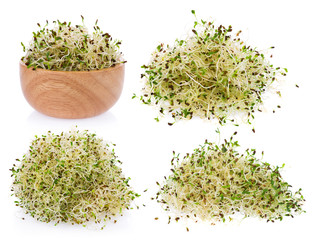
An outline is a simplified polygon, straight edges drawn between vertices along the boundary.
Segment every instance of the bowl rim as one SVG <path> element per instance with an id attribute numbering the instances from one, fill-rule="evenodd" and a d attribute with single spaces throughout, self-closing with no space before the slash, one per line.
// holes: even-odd
<path id="1" fill-rule="evenodd" d="M 72 74 L 70 73 L 74 74 L 83 73 L 89 73 L 105 71 L 109 71 L 120 68 L 120 67 L 124 66 L 126 62 L 122 63 L 119 63 L 114 66 L 109 67 L 101 69 L 92 70 L 88 71 L 72 71 L 56 70 L 52 70 L 40 68 L 36 68 L 35 71 L 52 72 L 57 73 L 61 73 L 68 74 L 66 73 Z M 28 68 L 25 63 L 21 60 L 20 61 L 20 66 L 26 67 L 26 69 L 28 69 L 33 70 L 34 68 L 32 67 Z"/>

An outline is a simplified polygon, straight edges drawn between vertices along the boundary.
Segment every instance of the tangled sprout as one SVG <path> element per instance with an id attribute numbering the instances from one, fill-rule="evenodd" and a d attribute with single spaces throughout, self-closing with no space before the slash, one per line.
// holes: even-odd
<path id="1" fill-rule="evenodd" d="M 19 166 L 13 165 L 11 170 L 14 180 L 12 188 L 13 194 L 18 200 L 14 203 L 22 208 L 33 217 L 42 222 L 66 222 L 74 224 L 83 224 L 89 221 L 93 221 L 97 223 L 108 220 L 122 213 L 125 209 L 129 209 L 132 200 L 139 196 L 137 193 L 133 192 L 128 183 L 131 178 L 124 177 L 120 166 L 121 162 L 117 159 L 112 144 L 107 143 L 87 131 L 81 132 L 75 129 L 68 132 L 62 132 L 59 136 L 49 132 L 41 137 L 36 137 L 32 142 L 28 153 L 24 155 L 22 160 L 17 159 Z"/>
<path id="2" fill-rule="evenodd" d="M 92 35 L 89 34 L 87 29 L 84 24 L 84 19 L 82 15 L 82 21 L 83 25 L 79 25 L 71 26 L 71 22 L 67 23 L 68 22 L 53 21 L 54 25 L 53 29 L 48 29 L 48 21 L 46 21 L 46 25 L 43 27 L 38 23 L 40 30 L 36 32 L 33 32 L 33 37 L 27 49 L 22 42 L 23 50 L 27 54 L 21 59 L 28 67 L 62 71 L 84 71 L 97 70 L 112 67 L 120 63 L 126 63 L 123 59 L 122 54 L 119 50 L 121 41 L 117 40 L 113 40 L 110 34 L 101 31 L 96 21 Z"/>
<path id="3" fill-rule="evenodd" d="M 176 153 L 171 161 L 172 169 L 172 174 L 167 177 L 163 185 L 157 183 L 160 187 L 156 197 L 157 201 L 161 203 L 164 209 L 171 212 L 176 215 L 176 221 L 181 217 L 193 218 L 197 221 L 198 219 L 214 223 L 218 221 L 232 220 L 231 215 L 236 214 L 234 216 L 256 217 L 264 219 L 268 221 L 282 220 L 284 216 L 292 216 L 303 212 L 302 207 L 304 200 L 300 189 L 294 193 L 290 189 L 290 185 L 283 180 L 279 171 L 281 167 L 273 167 L 268 163 L 262 162 L 255 157 L 256 149 L 247 149 L 244 154 L 240 155 L 236 150 L 239 145 L 237 141 L 233 141 L 232 136 L 229 141 L 225 140 L 224 144 L 218 145 L 207 141 L 198 148 L 196 148 L 192 154 L 186 154 L 181 161 Z"/>
<path id="4" fill-rule="evenodd" d="M 141 67 L 146 71 L 141 76 L 144 80 L 144 85 L 140 99 L 145 104 L 158 106 L 161 115 L 170 114 L 174 120 L 183 119 L 190 119 L 196 116 L 205 119 L 218 119 L 220 124 L 224 124 L 228 120 L 234 121 L 234 114 L 244 113 L 244 118 L 250 123 L 256 110 L 261 111 L 260 106 L 263 100 L 262 95 L 273 82 L 281 75 L 286 75 L 287 69 L 276 68 L 270 64 L 263 53 L 246 45 L 239 37 L 241 31 L 232 36 L 232 26 L 226 27 L 221 25 L 217 27 L 211 22 L 195 20 L 192 35 L 183 40 L 176 40 L 173 46 L 160 44 L 153 53 L 150 63 Z M 191 11 L 195 16 L 195 11 Z"/>

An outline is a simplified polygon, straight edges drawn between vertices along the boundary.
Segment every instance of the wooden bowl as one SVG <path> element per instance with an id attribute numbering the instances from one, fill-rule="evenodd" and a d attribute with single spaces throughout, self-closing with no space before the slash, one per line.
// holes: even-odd
<path id="1" fill-rule="evenodd" d="M 125 65 L 120 64 L 110 68 L 100 70 L 84 71 L 56 71 L 40 69 L 33 70 L 32 68 L 28 68 L 23 62 L 20 62 L 20 80 L 23 93 L 26 99 L 31 106 L 38 111 L 46 115 L 59 118 L 65 118 L 72 119 L 93 117 L 102 113 L 108 110 L 116 103 L 120 96 L 122 91 L 124 79 Z"/>

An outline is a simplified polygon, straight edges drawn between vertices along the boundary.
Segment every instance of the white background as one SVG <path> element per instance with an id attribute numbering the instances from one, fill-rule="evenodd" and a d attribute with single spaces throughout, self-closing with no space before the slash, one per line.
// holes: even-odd
<path id="1" fill-rule="evenodd" d="M 310 5 L 311 1 L 214 1 L 210 0 L 202 1 L 141 1 L 137 0 L 129 1 L 12 1 L 2 2 L 0 8 L 1 27 L 0 52 L 1 85 L 0 92 L 1 115 L 0 120 L 0 146 L 1 150 L 0 183 L 1 216 L 0 221 L 1 235 L 11 239 L 54 239 L 58 238 L 81 239 L 105 239 L 111 237 L 115 239 L 186 239 L 190 238 L 209 239 L 284 239 L 293 238 L 314 239 L 313 229 L 314 225 L 313 136 L 313 96 L 314 82 L 313 71 L 314 65 L 313 30 L 314 16 Z M 249 147 L 256 148 L 258 152 L 265 151 L 264 160 L 275 165 L 287 164 L 281 175 L 297 190 L 300 186 L 307 201 L 304 207 L 307 213 L 281 222 L 269 223 L 256 219 L 249 218 L 237 223 L 229 223 L 212 226 L 206 223 L 195 224 L 190 222 L 167 224 L 167 218 L 158 204 L 149 199 L 157 190 L 155 182 L 162 180 L 163 176 L 169 174 L 170 162 L 174 150 L 183 154 L 191 151 L 206 139 L 219 140 L 214 130 L 219 126 L 211 122 L 199 120 L 181 122 L 171 127 L 167 125 L 167 121 L 155 122 L 155 110 L 131 99 L 133 92 L 139 93 L 141 88 L 140 77 L 142 70 L 140 66 L 148 63 L 151 53 L 159 43 L 164 42 L 172 44 L 176 38 L 181 38 L 193 24 L 194 18 L 189 12 L 196 9 L 197 17 L 207 20 L 211 17 L 223 25 L 232 25 L 235 31 L 242 29 L 246 40 L 250 45 L 262 50 L 275 45 L 272 62 L 276 65 L 288 68 L 289 72 L 282 85 L 282 99 L 271 96 L 265 100 L 268 112 L 258 114 L 254 123 L 256 134 L 252 133 L 251 126 L 244 124 L 237 128 L 232 126 L 220 127 L 222 139 L 237 130 L 241 149 Z M 132 178 L 131 185 L 142 195 L 137 204 L 145 203 L 147 207 L 125 212 L 116 224 L 109 223 L 103 231 L 64 224 L 56 226 L 36 221 L 24 215 L 14 204 L 14 198 L 10 196 L 10 187 L 11 181 L 9 169 L 17 158 L 22 158 L 35 134 L 39 135 L 51 130 L 57 133 L 67 130 L 77 124 L 79 129 L 88 129 L 100 136 L 117 144 L 117 152 L 122 162 L 125 175 Z M 18 66 L 19 60 L 23 54 L 20 42 L 28 43 L 32 36 L 32 32 L 38 29 L 36 23 L 43 23 L 47 20 L 70 21 L 74 24 L 80 24 L 80 14 L 85 16 L 86 25 L 91 26 L 98 17 L 100 27 L 114 37 L 122 40 L 122 50 L 127 60 L 125 82 L 123 93 L 119 101 L 109 112 L 93 118 L 78 120 L 67 120 L 51 118 L 38 113 L 31 108 L 25 100 L 20 87 Z M 271 106 L 278 103 L 283 107 L 273 115 Z M 145 188 L 149 188 L 148 192 L 141 194 Z M 186 226 L 190 227 L 190 232 L 186 232 Z M 301 87 L 296 89 L 295 83 Z M 155 221 L 156 216 L 161 220 Z"/>

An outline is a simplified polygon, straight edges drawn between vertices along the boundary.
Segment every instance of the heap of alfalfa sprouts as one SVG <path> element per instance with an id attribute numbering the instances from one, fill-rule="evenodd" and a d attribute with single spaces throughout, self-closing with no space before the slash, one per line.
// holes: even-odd
<path id="1" fill-rule="evenodd" d="M 122 53 L 119 50 L 121 42 L 120 40 L 113 40 L 110 34 L 103 32 L 97 24 L 98 20 L 96 22 L 94 26 L 94 30 L 91 35 L 84 24 L 84 19 L 82 15 L 83 25 L 76 25 L 72 26 L 70 22 L 53 21 L 55 27 L 49 28 L 48 20 L 43 28 L 38 22 L 39 30 L 33 33 L 33 37 L 27 48 L 21 43 L 26 54 L 21 60 L 29 67 L 60 71 L 83 71 L 98 70 L 115 66 L 120 63 L 125 63 Z"/>
<path id="2" fill-rule="evenodd" d="M 238 141 L 234 141 L 232 136 L 229 141 L 225 140 L 224 144 L 218 145 L 207 141 L 194 150 L 193 154 L 187 154 L 181 159 L 174 152 L 174 156 L 171 162 L 172 168 L 172 173 L 165 180 L 163 184 L 156 182 L 160 187 L 156 197 L 157 201 L 161 203 L 164 210 L 169 213 L 169 222 L 174 219 L 177 221 L 181 218 L 190 218 L 196 221 L 200 220 L 207 221 L 212 223 L 229 220 L 243 216 L 248 217 L 256 217 L 270 221 L 281 220 L 286 216 L 293 216 L 303 212 L 302 207 L 304 200 L 300 189 L 294 193 L 291 191 L 291 187 L 287 182 L 283 180 L 279 171 L 283 167 L 273 167 L 269 163 L 258 160 L 255 155 L 256 149 L 247 149 L 244 154 L 240 154 L 236 149 L 239 146 Z"/>
<path id="3" fill-rule="evenodd" d="M 63 132 L 58 135 L 49 132 L 41 137 L 36 137 L 32 142 L 28 152 L 24 155 L 17 166 L 14 164 L 11 170 L 14 181 L 12 187 L 13 195 L 17 198 L 16 205 L 24 209 L 26 213 L 38 220 L 44 222 L 55 222 L 53 223 L 65 222 L 75 224 L 85 224 L 89 221 L 99 223 L 102 221 L 106 221 L 123 214 L 124 210 L 130 208 L 132 200 L 139 196 L 129 185 L 130 178 L 126 178 L 123 174 L 120 166 L 121 162 L 117 157 L 114 151 L 114 144 L 106 142 L 87 131 L 81 131 L 74 129 L 68 132 Z"/>
<path id="4" fill-rule="evenodd" d="M 240 113 L 250 123 L 256 110 L 261 111 L 262 98 L 263 94 L 273 82 L 278 80 L 281 75 L 286 75 L 287 69 L 276 67 L 269 63 L 264 53 L 246 45 L 239 37 L 240 31 L 232 36 L 232 27 L 215 26 L 213 22 L 201 21 L 196 20 L 190 35 L 185 40 L 176 40 L 173 46 L 160 44 L 152 54 L 150 64 L 141 66 L 145 71 L 141 76 L 144 80 L 144 85 L 140 99 L 144 104 L 155 105 L 159 108 L 160 116 L 167 114 L 171 115 L 174 120 L 187 119 L 198 117 L 205 119 L 217 119 L 221 125 L 228 120 L 234 121 L 234 117 Z"/>

